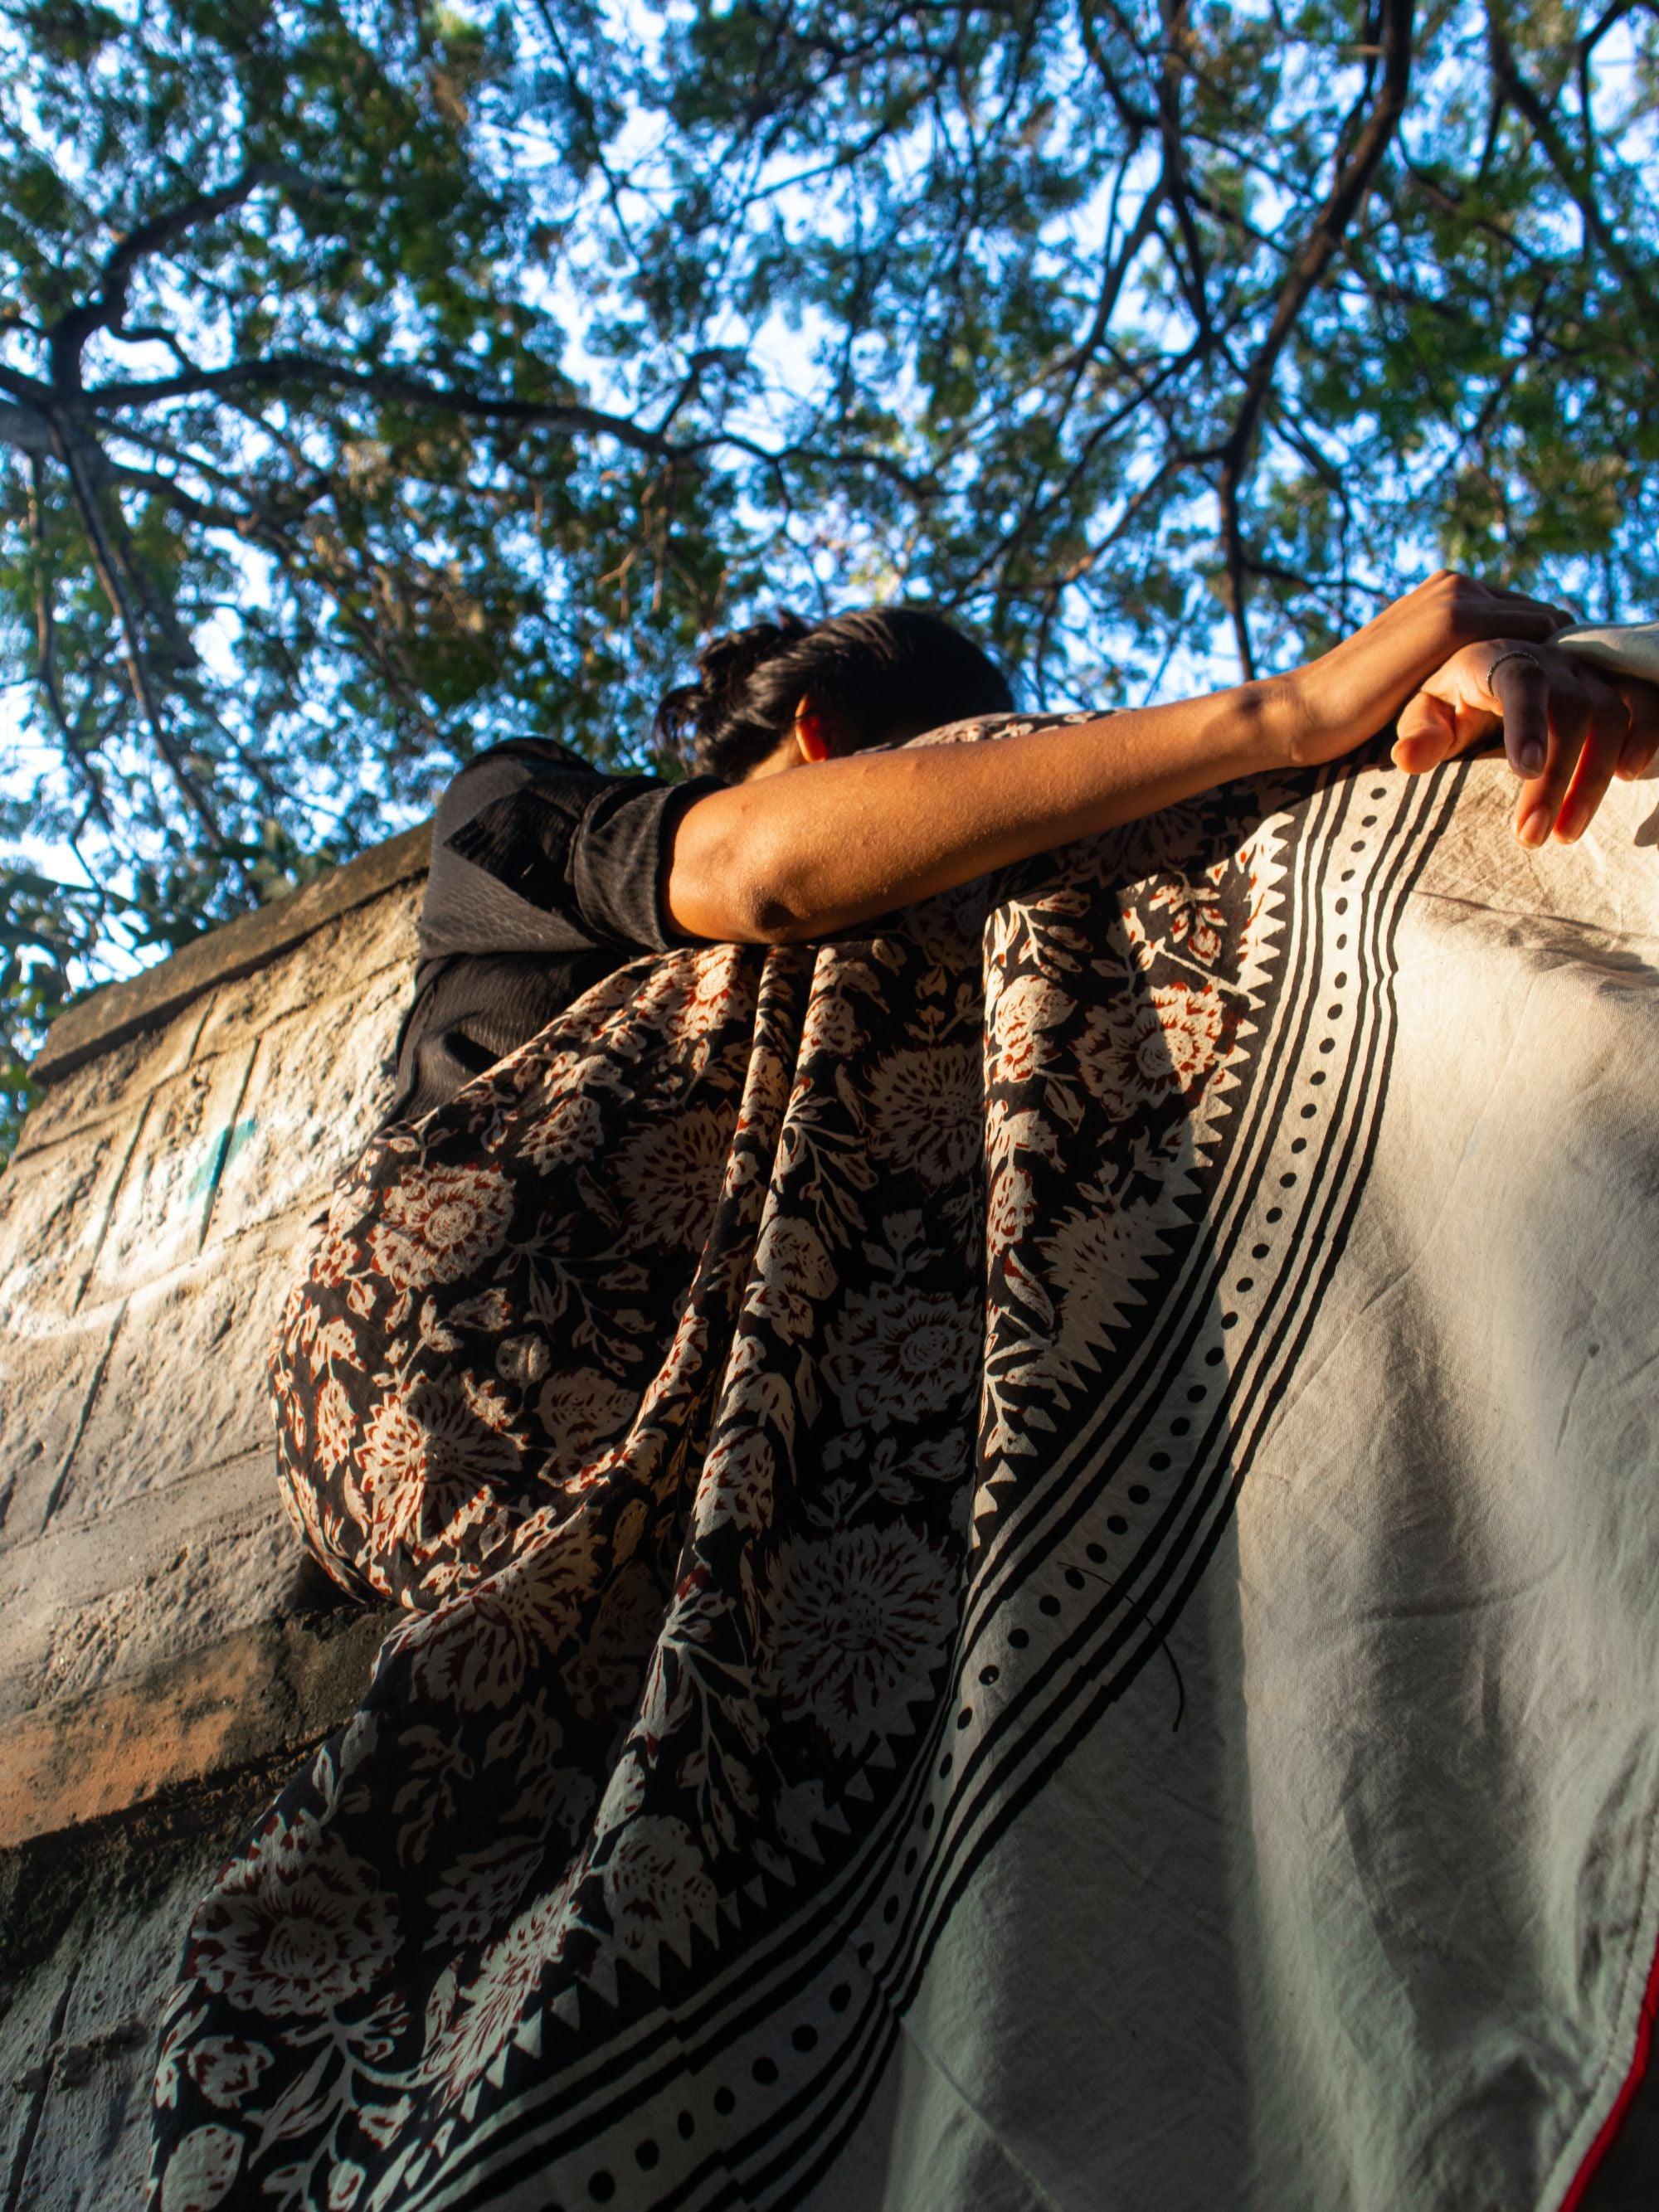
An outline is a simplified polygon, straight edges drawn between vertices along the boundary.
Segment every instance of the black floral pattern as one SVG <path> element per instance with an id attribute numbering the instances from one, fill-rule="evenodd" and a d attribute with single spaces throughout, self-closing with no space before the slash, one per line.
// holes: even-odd
<path id="1" fill-rule="evenodd" d="M 285 1499 L 307 1545 L 344 1589 L 404 1607 L 357 1715 L 295 1778 L 197 1911 L 165 2027 L 155 2096 L 155 2199 L 165 2210 L 518 2203 L 504 2152 L 534 2101 L 614 2050 L 647 2144 L 623 2196 L 642 2205 L 670 2192 L 657 2142 L 734 2127 L 696 2087 L 694 2027 L 742 1968 L 760 1991 L 738 2026 L 754 2083 L 828 2063 L 848 1984 L 826 1984 L 819 2027 L 762 1987 L 787 1926 L 851 1954 L 908 1797 L 954 1706 L 965 1601 L 993 1554 L 1001 1502 L 1024 1498 L 1124 1348 L 1195 1222 L 1207 1147 L 1237 1085 L 1261 904 L 1252 825 L 1261 794 L 1231 795 L 1084 845 L 821 946 L 690 949 L 633 963 L 423 1123 L 385 1133 L 342 1182 L 285 1311 L 271 1366 Z M 1034 726 L 1017 720 L 945 733 L 970 742 Z M 682 2062 L 659 2057 L 659 2022 L 673 2022 Z M 543 2192 L 563 2169 L 537 2150 Z"/>

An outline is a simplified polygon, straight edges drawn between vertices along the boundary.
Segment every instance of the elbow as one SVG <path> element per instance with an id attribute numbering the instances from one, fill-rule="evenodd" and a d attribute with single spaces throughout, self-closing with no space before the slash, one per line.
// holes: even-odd
<path id="1" fill-rule="evenodd" d="M 804 941 L 821 933 L 821 927 L 810 917 L 794 913 L 786 902 L 763 895 L 756 904 L 752 941 L 769 945 L 781 945 Z"/>
<path id="2" fill-rule="evenodd" d="M 776 878 L 752 867 L 745 871 L 737 889 L 744 918 L 745 941 L 769 945 L 781 945 L 800 941 L 816 933 L 813 920 L 802 903 L 792 898 Z"/>
<path id="3" fill-rule="evenodd" d="M 798 840 L 778 833 L 749 793 L 736 790 L 702 799 L 685 811 L 674 838 L 665 887 L 669 920 L 687 934 L 712 941 L 770 945 L 798 942 L 822 933 L 821 900 L 814 896 L 813 864 L 796 849 Z"/>
<path id="4" fill-rule="evenodd" d="M 695 845 L 683 834 L 677 842 L 666 888 L 669 921 L 685 934 L 709 941 L 768 945 L 791 943 L 811 933 L 807 918 L 785 887 L 782 872 L 774 867 L 751 839 L 722 836 L 700 838 Z"/>
<path id="5" fill-rule="evenodd" d="M 740 941 L 770 946 L 798 942 L 815 933 L 814 920 L 805 885 L 798 884 L 785 854 L 777 850 L 772 839 L 749 826 L 748 834 L 723 854 L 719 874 L 722 901 L 731 915 L 730 935 Z"/>

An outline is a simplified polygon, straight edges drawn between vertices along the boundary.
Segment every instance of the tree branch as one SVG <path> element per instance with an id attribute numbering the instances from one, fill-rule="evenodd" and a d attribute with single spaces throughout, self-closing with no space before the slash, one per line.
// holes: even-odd
<path id="1" fill-rule="evenodd" d="M 82 389 L 81 358 L 88 338 L 100 328 L 118 329 L 124 321 L 131 277 L 141 261 L 162 251 L 185 234 L 239 205 L 264 185 L 286 181 L 313 194 L 331 189 L 278 164 L 255 163 L 218 191 L 198 194 L 137 226 L 118 240 L 101 264 L 98 291 L 93 298 L 68 311 L 47 329 L 47 338 L 53 383 L 60 395 Z"/>
<path id="2" fill-rule="evenodd" d="M 1331 189 L 1290 264 L 1269 330 L 1249 364 L 1232 428 L 1223 447 L 1218 488 L 1231 614 L 1243 672 L 1248 679 L 1256 672 L 1248 616 L 1249 563 L 1241 521 L 1241 495 L 1280 356 L 1349 227 L 1359 211 L 1405 109 L 1410 79 L 1413 0 L 1382 0 L 1380 44 L 1383 57 L 1382 86 L 1369 112 L 1357 106 L 1345 137 L 1359 124 L 1346 159 L 1340 161 Z"/>
<path id="3" fill-rule="evenodd" d="M 467 420 L 519 424 L 614 437 L 627 447 L 665 459 L 694 454 L 696 444 L 677 446 L 662 434 L 628 418 L 575 403 L 526 400 L 433 382 L 419 375 L 396 369 L 363 370 L 320 356 L 295 352 L 155 380 L 106 383 L 77 395 L 76 411 L 99 414 L 190 397 L 232 397 L 239 393 L 330 390 L 358 393 L 371 399 L 434 408 Z"/>
<path id="4" fill-rule="evenodd" d="M 1177 279 L 1202 339 L 1208 343 L 1212 337 L 1206 258 L 1194 215 L 1182 133 L 1181 86 L 1185 70 L 1182 48 L 1189 38 L 1188 0 L 1160 0 L 1164 48 L 1158 82 L 1158 118 L 1164 151 L 1163 194 L 1174 211 L 1186 251 L 1187 268 L 1183 270 L 1176 259 Z"/>
<path id="5" fill-rule="evenodd" d="M 54 424 L 58 453 L 68 473 L 95 570 L 121 630 L 129 674 L 136 698 L 158 750 L 184 799 L 216 853 L 227 852 L 228 844 L 211 806 L 186 766 L 167 727 L 149 674 L 141 633 L 123 575 L 121 557 L 113 544 L 99 508 L 97 488 L 91 480 L 73 434 Z"/>
<path id="6" fill-rule="evenodd" d="M 102 782 L 70 714 L 63 694 L 46 532 L 44 466 L 39 457 L 30 461 L 30 485 L 27 507 L 31 549 L 33 553 L 37 658 L 36 681 L 71 768 L 88 786 L 90 807 L 107 831 L 114 830 Z"/>
<path id="7" fill-rule="evenodd" d="M 0 443 L 35 459 L 42 459 L 54 451 L 46 417 L 34 409 L 0 401 Z"/>
<path id="8" fill-rule="evenodd" d="M 1493 72 L 1503 94 L 1525 118 L 1559 179 L 1580 212 L 1587 236 L 1595 242 L 1640 307 L 1650 326 L 1659 321 L 1659 307 L 1644 271 L 1636 263 L 1608 223 L 1597 198 L 1590 171 L 1575 155 L 1540 96 L 1521 70 L 1497 6 L 1490 0 L 1487 9 L 1488 46 Z"/>

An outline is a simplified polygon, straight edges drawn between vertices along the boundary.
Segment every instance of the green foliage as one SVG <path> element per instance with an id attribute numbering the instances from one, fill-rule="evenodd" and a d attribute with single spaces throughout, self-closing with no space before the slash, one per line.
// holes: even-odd
<path id="1" fill-rule="evenodd" d="M 649 759 L 650 708 L 704 633 L 774 602 L 817 609 L 899 592 L 958 608 L 1049 702 L 1133 697 L 1313 652 L 1443 557 L 1621 615 L 1655 606 L 1659 223 L 1653 188 L 1659 29 L 1650 9 L 1528 0 L 687 0 L 669 13 L 577 0 L 429 5 L 392 0 L 0 0 L 0 1148 L 42 1023 L 67 993 L 258 901 L 421 812 L 469 750 L 514 729 L 554 730 L 603 762 Z"/>

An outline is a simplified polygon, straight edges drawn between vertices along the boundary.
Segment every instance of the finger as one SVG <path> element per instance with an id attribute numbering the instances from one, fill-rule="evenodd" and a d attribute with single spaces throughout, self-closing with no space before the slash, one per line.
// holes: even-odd
<path id="1" fill-rule="evenodd" d="M 1593 677 L 1583 679 L 1589 709 L 1588 732 L 1556 825 L 1556 835 L 1565 842 L 1576 841 L 1589 825 L 1604 798 L 1620 762 L 1629 732 L 1629 714 L 1624 700 L 1616 688 Z"/>
<path id="2" fill-rule="evenodd" d="M 1542 775 L 1547 766 L 1550 732 L 1551 678 L 1543 661 L 1528 655 L 1515 654 L 1499 660 L 1486 679 L 1487 686 L 1503 716 L 1504 750 L 1512 770 L 1525 781 Z"/>
<path id="3" fill-rule="evenodd" d="M 1453 619 L 1455 632 L 1466 643 L 1486 640 L 1510 640 L 1541 644 L 1547 641 L 1561 627 L 1556 611 L 1539 604 L 1522 601 L 1501 601 L 1488 596 L 1479 599 L 1460 599 L 1455 604 Z"/>
<path id="4" fill-rule="evenodd" d="M 1457 734 L 1455 750 L 1458 754 L 1468 754 L 1489 745 L 1500 752 L 1503 749 L 1503 720 L 1499 714 L 1473 705 L 1459 704 L 1454 710 Z"/>
<path id="5" fill-rule="evenodd" d="M 1578 614 L 1531 593 L 1504 585 L 1480 580 L 1475 586 L 1494 605 L 1547 616 L 1553 629 L 1577 624 L 1583 618 Z"/>
<path id="6" fill-rule="evenodd" d="M 1627 711 L 1629 727 L 1616 772 L 1621 779 L 1633 779 L 1642 775 L 1659 750 L 1659 688 L 1639 680 L 1626 679 L 1617 685 Z"/>
<path id="7" fill-rule="evenodd" d="M 1558 669 L 1548 677 L 1547 695 L 1547 739 L 1542 773 L 1525 783 L 1517 808 L 1516 832 L 1523 844 L 1540 847 L 1547 839 L 1559 817 L 1569 783 L 1589 734 L 1590 716 L 1589 696 L 1581 678 Z M 1499 681 L 1508 670 L 1498 671 Z"/>
<path id="8" fill-rule="evenodd" d="M 1396 766 L 1409 774 L 1422 774 L 1441 764 L 1455 747 L 1456 730 L 1453 712 L 1445 702 L 1430 694 L 1419 690 L 1404 705 L 1397 717 L 1392 757 Z"/>
<path id="9" fill-rule="evenodd" d="M 1577 627 L 1582 621 L 1582 616 L 1573 611 L 1539 599 L 1534 595 L 1522 592 L 1505 586 L 1489 586 L 1494 597 L 1500 600 L 1521 604 L 1531 608 L 1542 608 L 1552 618 L 1556 628 Z"/>
<path id="10" fill-rule="evenodd" d="M 1467 756 L 1490 744 L 1495 750 L 1503 751 L 1503 720 L 1498 714 L 1477 706 L 1459 702 L 1450 704 L 1449 710 L 1454 726 L 1454 740 L 1444 757 Z"/>
<path id="11" fill-rule="evenodd" d="M 1511 639 L 1543 644 L 1565 625 L 1577 620 L 1569 611 L 1505 586 L 1497 586 L 1447 572 L 1438 580 L 1441 593 L 1449 598 L 1449 611 L 1454 632 L 1467 644 L 1486 640 Z"/>

